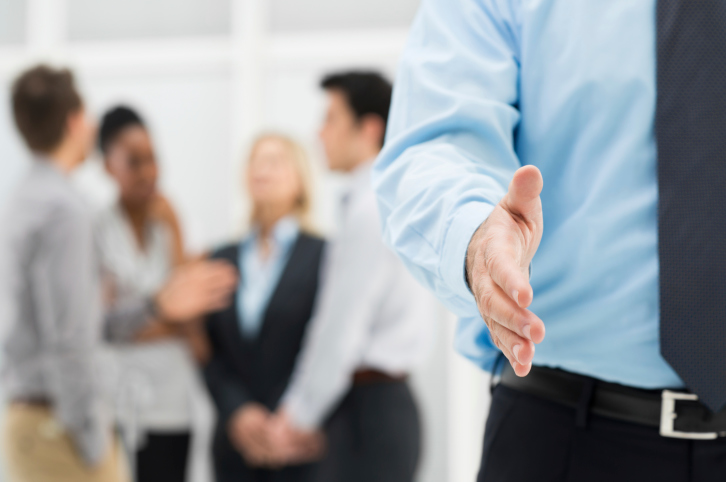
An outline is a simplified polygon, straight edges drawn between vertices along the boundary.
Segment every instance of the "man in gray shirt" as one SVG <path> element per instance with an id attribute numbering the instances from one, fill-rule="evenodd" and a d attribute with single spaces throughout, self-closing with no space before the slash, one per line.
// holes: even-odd
<path id="1" fill-rule="evenodd" d="M 130 338 L 152 318 L 180 323 L 227 304 L 236 281 L 232 267 L 210 263 L 200 263 L 180 269 L 153 299 L 134 300 L 103 316 L 100 275 L 94 249 L 91 218 L 79 196 L 71 186 L 68 176 L 89 155 L 96 129 L 87 118 L 70 71 L 40 66 L 23 73 L 15 82 L 12 94 L 13 112 L 18 130 L 34 155 L 32 167 L 11 201 L 0 236 L 0 292 L 10 307 L 9 331 L 4 342 L 3 382 L 8 404 L 3 436 L 6 464 L 11 480 L 16 482 L 71 481 L 122 481 L 119 464 L 111 445 L 111 415 L 104 406 L 98 352 L 102 335 L 118 339 Z"/>

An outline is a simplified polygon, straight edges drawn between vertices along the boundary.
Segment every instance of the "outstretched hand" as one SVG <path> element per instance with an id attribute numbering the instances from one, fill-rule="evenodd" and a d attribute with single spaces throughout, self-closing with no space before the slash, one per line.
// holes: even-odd
<path id="1" fill-rule="evenodd" d="M 483 318 L 489 329 L 492 340 L 507 358 L 518 376 L 526 376 L 530 371 L 536 344 L 543 340 L 545 333 L 544 323 L 533 313 L 527 309 L 533 301 L 533 293 L 529 280 L 529 266 L 541 240 L 543 227 L 543 217 L 540 197 L 543 181 L 540 171 L 535 166 L 525 166 L 516 171 L 507 193 L 472 237 L 468 248 L 466 265 L 468 282 Z"/>
<path id="2" fill-rule="evenodd" d="M 232 302 L 232 297 L 238 281 L 236 269 L 229 263 L 219 260 L 203 260 L 191 262 L 175 269 L 167 282 L 156 296 L 156 301 L 160 316 L 164 321 L 174 323 L 185 323 L 198 318 L 208 313 L 224 309 Z"/>

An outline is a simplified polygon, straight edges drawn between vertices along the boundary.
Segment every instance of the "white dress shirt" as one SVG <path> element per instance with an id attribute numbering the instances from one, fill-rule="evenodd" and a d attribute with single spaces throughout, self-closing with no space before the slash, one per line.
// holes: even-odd
<path id="1" fill-rule="evenodd" d="M 351 186 L 343 208 L 343 218 L 339 233 L 327 249 L 318 299 L 293 376 L 282 402 L 295 425 L 301 428 L 319 427 L 352 385 L 353 373 L 359 369 L 375 369 L 391 375 L 407 374 L 426 357 L 432 342 L 435 318 L 430 296 L 413 278 L 393 253 L 383 244 L 375 197 L 370 183 L 371 163 L 365 163 L 353 172 Z"/>

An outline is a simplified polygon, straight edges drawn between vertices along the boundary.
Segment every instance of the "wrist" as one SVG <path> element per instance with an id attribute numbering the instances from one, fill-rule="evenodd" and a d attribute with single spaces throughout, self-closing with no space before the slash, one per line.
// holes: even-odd
<path id="1" fill-rule="evenodd" d="M 168 326 L 177 326 L 179 321 L 173 313 L 173 310 L 169 310 L 169 300 L 164 295 L 164 287 L 163 289 L 149 299 L 149 306 L 150 312 L 157 321 L 162 324 Z"/>
<path id="2" fill-rule="evenodd" d="M 150 314 L 152 318 L 156 320 L 160 323 L 164 325 L 170 325 L 171 318 L 169 316 L 164 303 L 161 298 L 161 293 L 159 293 L 149 299 L 148 304 L 148 309 Z"/>
<path id="3" fill-rule="evenodd" d="M 232 432 L 235 431 L 235 428 L 243 424 L 245 417 L 244 405 L 232 412 L 228 419 L 227 424 L 227 429 Z"/>
<path id="4" fill-rule="evenodd" d="M 495 206 L 484 202 L 470 202 L 459 208 L 450 223 L 441 249 L 440 268 L 440 276 L 447 287 L 465 301 L 466 305 L 459 305 L 449 306 L 458 316 L 469 316 L 470 303 L 473 299 L 469 286 L 474 274 L 472 271 L 474 251 L 469 252 L 470 247 L 475 243 L 473 238 L 482 225 L 488 218 Z"/>
<path id="5" fill-rule="evenodd" d="M 488 218 L 481 223 L 471 237 L 465 253 L 465 282 L 470 292 L 473 293 L 473 283 L 471 276 L 473 272 L 476 259 L 476 254 L 480 249 L 484 239 L 485 235 Z"/>
<path id="6" fill-rule="evenodd" d="M 229 425 L 235 425 L 242 422 L 246 419 L 252 414 L 253 414 L 263 407 L 255 402 L 247 402 L 240 406 L 232 412 L 229 418 Z"/>

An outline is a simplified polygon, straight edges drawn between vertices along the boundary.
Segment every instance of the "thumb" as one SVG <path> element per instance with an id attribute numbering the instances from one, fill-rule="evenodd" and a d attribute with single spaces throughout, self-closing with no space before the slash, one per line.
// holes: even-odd
<path id="1" fill-rule="evenodd" d="M 508 192 L 504 199 L 502 204 L 510 213 L 521 217 L 528 222 L 536 222 L 541 215 L 541 203 L 539 197 L 543 187 L 543 179 L 541 173 L 537 167 L 529 165 L 521 168 L 516 171 L 510 184 Z"/>

